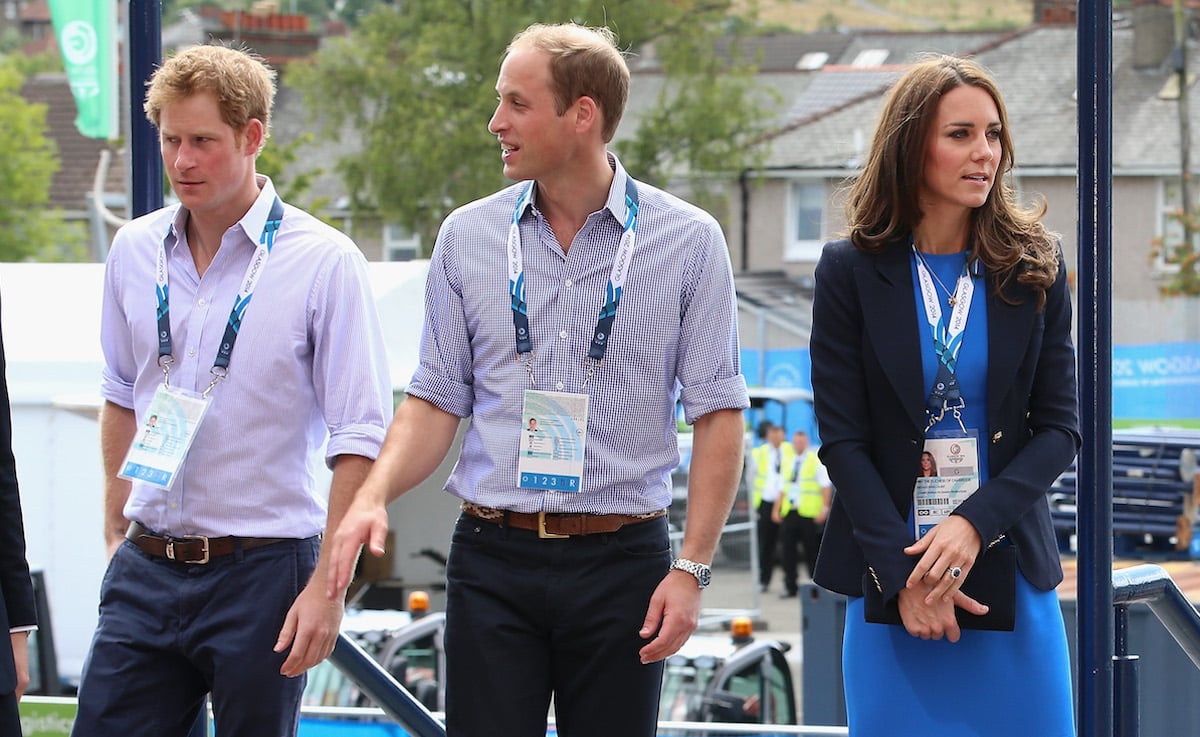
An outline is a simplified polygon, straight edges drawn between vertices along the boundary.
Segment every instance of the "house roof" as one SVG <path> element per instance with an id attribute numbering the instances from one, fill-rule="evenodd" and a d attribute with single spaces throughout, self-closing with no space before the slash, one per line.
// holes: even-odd
<path id="1" fill-rule="evenodd" d="M 812 317 L 812 301 L 814 284 L 811 277 L 793 277 L 782 271 L 765 271 L 741 272 L 735 274 L 735 288 L 740 309 L 760 309 L 806 337 L 811 329 Z"/>
<path id="2" fill-rule="evenodd" d="M 745 62 L 755 64 L 760 72 L 795 72 L 815 65 L 815 69 L 828 63 L 834 63 L 843 56 L 846 48 L 853 43 L 855 36 L 849 33 L 835 32 L 818 32 L 814 33 L 778 33 L 743 39 L 738 47 Z M 717 49 L 718 55 L 729 56 L 732 42 L 726 38 L 718 41 Z"/>
<path id="3" fill-rule="evenodd" d="M 109 147 L 106 141 L 82 137 L 74 125 L 77 109 L 65 73 L 42 73 L 29 78 L 20 92 L 27 101 L 46 105 L 47 136 L 56 143 L 61 167 L 53 177 L 50 195 L 50 206 L 70 212 L 85 212 L 88 207 L 87 194 L 92 191 L 101 151 Z M 104 186 L 105 192 L 125 192 L 125 172 L 124 157 L 114 156 Z"/>
<path id="4" fill-rule="evenodd" d="M 1076 29 L 1069 25 L 1036 26 L 989 41 L 972 54 L 993 73 L 1005 98 L 1019 166 L 1025 174 L 1046 170 L 1074 169 L 1077 160 Z M 1115 173 L 1156 175 L 1178 171 L 1178 115 L 1175 101 L 1158 96 L 1170 76 L 1166 69 L 1133 70 L 1133 28 L 1118 28 L 1113 30 L 1113 165 Z M 772 169 L 855 169 L 873 132 L 886 90 L 885 86 L 786 125 L 769 138 L 771 149 L 766 166 Z M 813 80 L 810 91 L 846 78 L 845 68 L 833 67 L 818 73 L 827 79 Z M 1190 95 L 1192 120 L 1200 113 L 1200 94 Z M 1200 53 L 1189 53 L 1190 65 L 1200 75 Z"/>
<path id="5" fill-rule="evenodd" d="M 19 8 L 18 12 L 18 16 L 21 21 L 27 23 L 51 23 L 51 15 L 48 0 L 33 0 L 30 2 L 26 3 Z"/>
<path id="6" fill-rule="evenodd" d="M 853 36 L 839 59 L 830 63 L 851 66 L 862 65 L 875 66 L 901 64 L 907 63 L 922 53 L 964 54 L 972 52 L 1010 36 L 1012 32 L 998 31 L 952 32 L 938 31 L 894 32 L 888 31 L 864 31 Z"/>

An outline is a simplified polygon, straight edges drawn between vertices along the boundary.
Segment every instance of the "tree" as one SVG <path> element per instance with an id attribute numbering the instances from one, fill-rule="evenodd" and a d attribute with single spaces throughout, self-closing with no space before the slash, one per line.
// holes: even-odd
<path id="1" fill-rule="evenodd" d="M 337 136 L 349 131 L 361 141 L 360 150 L 336 163 L 357 214 L 371 213 L 406 226 L 429 244 L 440 222 L 452 207 L 494 191 L 504 184 L 495 138 L 485 129 L 495 105 L 495 82 L 502 53 L 513 35 L 532 22 L 574 21 L 587 25 L 607 25 L 617 33 L 624 49 L 642 49 L 651 43 L 668 81 L 635 140 L 616 147 L 628 169 L 640 178 L 658 184 L 683 176 L 696 183 L 716 173 L 738 173 L 752 160 L 747 144 L 758 136 L 763 120 L 751 83 L 752 65 L 724 62 L 716 52 L 717 40 L 731 28 L 729 0 L 413 0 L 374 8 L 348 37 L 331 43 L 308 64 L 289 68 L 289 82 L 302 92 L 326 135 Z"/>
<path id="2" fill-rule="evenodd" d="M 28 103 L 19 93 L 23 77 L 7 59 L 0 59 L 0 128 L 5 134 L 0 139 L 0 261 L 19 261 L 42 255 L 52 259 L 71 258 L 78 254 L 77 243 L 80 233 L 65 223 L 57 213 L 47 208 L 52 178 L 60 166 L 55 144 L 46 136 L 45 105 Z"/>
<path id="3" fill-rule="evenodd" d="M 315 179 L 322 174 L 323 170 L 319 168 L 296 171 L 289 177 L 285 177 L 284 172 L 295 165 L 299 158 L 301 148 L 312 143 L 314 136 L 311 132 L 307 132 L 282 145 L 272 137 L 260 153 L 256 163 L 256 172 L 270 177 L 280 197 L 286 202 L 298 204 L 309 192 Z M 317 198 L 305 205 L 304 209 L 317 213 L 328 204 L 327 198 Z"/>

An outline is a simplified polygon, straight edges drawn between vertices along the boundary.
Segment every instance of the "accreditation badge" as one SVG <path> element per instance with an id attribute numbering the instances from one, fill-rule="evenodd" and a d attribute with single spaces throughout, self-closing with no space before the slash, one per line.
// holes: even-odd
<path id="1" fill-rule="evenodd" d="M 581 491 L 589 398 L 587 394 L 525 390 L 520 433 L 518 468 L 518 487 L 523 488 L 573 493 Z"/>
<path id="2" fill-rule="evenodd" d="M 141 481 L 165 490 L 171 487 L 210 404 L 210 399 L 199 394 L 176 387 L 160 386 L 152 399 L 144 422 L 136 434 L 117 476 L 133 481 Z"/>
<path id="3" fill-rule="evenodd" d="M 923 537 L 927 532 L 946 518 L 980 487 L 978 431 L 968 429 L 965 433 L 931 434 L 926 438 L 914 490 L 914 530 L 916 539 Z"/>

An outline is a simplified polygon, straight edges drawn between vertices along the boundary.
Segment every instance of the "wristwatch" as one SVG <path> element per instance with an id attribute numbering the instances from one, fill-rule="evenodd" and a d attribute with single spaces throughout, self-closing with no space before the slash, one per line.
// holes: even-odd
<path id="1" fill-rule="evenodd" d="M 711 567 L 703 564 L 686 559 L 678 558 L 671 563 L 670 570 L 681 570 L 690 574 L 696 578 L 699 588 L 706 588 L 711 582 Z"/>

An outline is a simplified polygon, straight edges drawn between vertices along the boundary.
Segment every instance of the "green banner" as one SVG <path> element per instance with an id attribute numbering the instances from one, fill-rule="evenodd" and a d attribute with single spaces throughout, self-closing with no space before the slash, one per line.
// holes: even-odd
<path id="1" fill-rule="evenodd" d="M 109 139 L 117 137 L 116 111 L 117 101 L 115 54 L 117 47 L 114 31 L 116 6 L 113 0 L 49 0 L 53 25 L 78 111 L 75 123 L 81 135 L 91 138 Z"/>
<path id="2" fill-rule="evenodd" d="M 68 737 L 75 719 L 77 707 L 74 699 L 26 697 L 19 704 L 19 708 L 23 737 Z"/>

